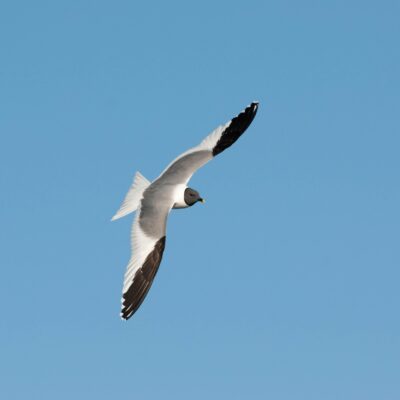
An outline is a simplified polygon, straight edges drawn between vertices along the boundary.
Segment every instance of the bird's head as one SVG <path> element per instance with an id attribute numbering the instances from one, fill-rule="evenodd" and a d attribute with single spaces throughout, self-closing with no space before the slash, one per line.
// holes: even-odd
<path id="1" fill-rule="evenodd" d="M 200 195 L 197 191 L 191 188 L 186 188 L 184 194 L 184 199 L 185 203 L 189 206 L 191 206 L 198 202 L 204 203 L 205 201 Z"/>

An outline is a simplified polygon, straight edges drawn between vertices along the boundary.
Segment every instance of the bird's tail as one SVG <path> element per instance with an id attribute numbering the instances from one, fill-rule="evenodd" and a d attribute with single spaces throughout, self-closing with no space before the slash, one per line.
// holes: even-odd
<path id="1" fill-rule="evenodd" d="M 133 182 L 122 204 L 116 214 L 110 219 L 113 221 L 122 217 L 123 217 L 136 210 L 141 200 L 144 190 L 152 183 L 146 179 L 140 172 L 136 172 Z"/>

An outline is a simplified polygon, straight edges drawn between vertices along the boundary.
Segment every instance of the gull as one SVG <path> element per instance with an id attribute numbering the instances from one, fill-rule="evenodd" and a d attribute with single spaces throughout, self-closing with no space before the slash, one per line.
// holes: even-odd
<path id="1" fill-rule="evenodd" d="M 168 165 L 156 180 L 149 182 L 140 172 L 136 172 L 133 182 L 120 208 L 113 217 L 111 221 L 118 219 L 136 211 L 135 219 L 132 226 L 131 241 L 132 254 L 125 273 L 122 294 L 121 318 L 127 320 L 137 311 L 148 293 L 159 267 L 165 247 L 166 239 L 166 225 L 168 216 L 171 210 L 191 207 L 198 202 L 204 202 L 198 191 L 188 187 L 187 185 L 193 174 L 202 166 L 229 147 L 245 132 L 255 117 L 258 107 L 258 102 L 253 102 L 239 114 L 224 125 L 220 126 L 213 131 L 197 146 L 190 149 L 179 156 Z"/>

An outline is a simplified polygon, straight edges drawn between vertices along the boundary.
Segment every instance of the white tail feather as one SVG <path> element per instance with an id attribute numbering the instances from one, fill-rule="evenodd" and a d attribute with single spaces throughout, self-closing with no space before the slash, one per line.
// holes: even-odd
<path id="1" fill-rule="evenodd" d="M 121 218 L 136 210 L 142 198 L 143 191 L 152 183 L 146 179 L 140 172 L 136 172 L 133 182 L 121 206 L 117 212 L 112 218 L 111 221 Z"/>

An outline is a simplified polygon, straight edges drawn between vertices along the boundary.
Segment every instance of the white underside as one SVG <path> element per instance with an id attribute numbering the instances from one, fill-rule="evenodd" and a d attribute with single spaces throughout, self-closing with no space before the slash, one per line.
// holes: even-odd
<path id="1" fill-rule="evenodd" d="M 173 208 L 176 209 L 183 208 L 187 208 L 188 206 L 185 201 L 184 198 L 184 194 L 187 187 L 187 186 L 183 184 L 180 184 L 176 186 L 174 193 L 174 203 Z"/>
<path id="2" fill-rule="evenodd" d="M 126 293 L 130 286 L 137 271 L 141 268 L 147 257 L 154 249 L 157 242 L 160 238 L 153 238 L 145 234 L 141 228 L 139 223 L 140 209 L 140 203 L 136 213 L 136 214 L 131 233 L 131 258 L 128 264 L 124 278 L 123 293 Z M 173 208 L 185 208 L 189 206 L 184 201 L 184 193 L 187 186 L 181 184 L 176 186 L 173 197 L 173 204 L 177 205 Z"/>

